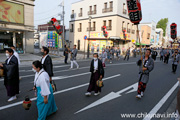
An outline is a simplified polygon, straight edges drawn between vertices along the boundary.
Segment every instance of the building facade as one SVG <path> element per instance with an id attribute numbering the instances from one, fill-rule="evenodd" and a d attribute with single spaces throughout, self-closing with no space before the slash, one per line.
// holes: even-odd
<path id="1" fill-rule="evenodd" d="M 140 26 L 141 30 L 140 29 L 141 37 L 141 44 L 145 46 L 150 46 L 151 44 L 150 45 L 151 41 L 151 27 L 148 25 L 142 25 Z"/>
<path id="2" fill-rule="evenodd" d="M 113 46 L 118 47 L 118 46 L 122 49 L 123 47 L 127 48 L 133 46 L 135 41 L 136 41 L 136 35 L 137 27 L 133 24 L 130 22 L 127 9 L 126 0 L 103 0 L 99 1 L 95 0 L 82 0 L 84 1 L 77 2 L 72 4 L 71 9 L 72 10 L 71 19 L 69 27 L 70 28 L 69 39 L 71 43 L 71 47 L 75 44 L 79 50 L 83 51 L 87 51 L 88 42 L 90 46 L 90 49 L 93 45 L 96 50 L 97 45 L 101 49 L 105 46 Z M 104 37 L 102 29 L 103 26 L 106 26 L 108 34 L 108 38 Z M 84 40 L 84 36 L 88 36 L 88 40 Z"/>
<path id="3" fill-rule="evenodd" d="M 156 46 L 158 47 L 162 47 L 164 42 L 163 39 L 163 29 L 161 28 L 156 28 Z"/>
<path id="4" fill-rule="evenodd" d="M 16 46 L 17 52 L 20 53 L 26 53 L 24 52 L 33 53 L 34 51 L 34 0 L 7 0 L 5 1 L 1 1 L 0 4 L 0 10 L 1 8 L 0 15 L 0 44 L 3 46 L 1 50 L 8 48 L 13 45 Z"/>

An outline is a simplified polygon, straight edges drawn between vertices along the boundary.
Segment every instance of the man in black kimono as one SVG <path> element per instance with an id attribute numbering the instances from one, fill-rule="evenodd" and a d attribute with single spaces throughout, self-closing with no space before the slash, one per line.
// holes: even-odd
<path id="1" fill-rule="evenodd" d="M 69 50 L 68 49 L 65 44 L 64 48 L 65 46 L 64 54 L 65 58 L 64 63 L 67 64 L 69 63 L 67 63 Z"/>
<path id="2" fill-rule="evenodd" d="M 52 82 L 52 76 L 54 76 L 53 71 L 53 66 L 51 57 L 48 55 L 49 51 L 50 50 L 46 47 L 42 47 L 41 52 L 41 53 L 43 56 L 41 60 L 41 65 L 42 63 L 43 68 L 48 74 L 50 78 L 50 82 Z"/>
<path id="3" fill-rule="evenodd" d="M 17 99 L 16 95 L 19 94 L 19 69 L 18 60 L 13 53 L 14 53 L 12 49 L 8 49 L 7 48 L 6 53 L 7 61 L 6 59 L 5 64 L 0 64 L 0 68 L 1 66 L 4 70 L 4 84 L 7 90 L 7 96 L 8 96 L 11 98 L 7 101 L 10 102 L 16 99 Z"/>
<path id="4" fill-rule="evenodd" d="M 156 58 L 158 54 L 155 48 L 154 49 L 152 52 L 152 56 L 151 54 L 152 60 L 153 58 L 155 62 L 156 60 Z"/>
<path id="5" fill-rule="evenodd" d="M 101 60 L 98 59 L 98 55 L 99 54 L 95 53 L 93 55 L 94 58 L 91 62 L 90 70 L 91 74 L 91 77 L 89 86 L 86 94 L 84 95 L 89 96 L 90 96 L 92 91 L 95 91 L 95 94 L 94 95 L 96 96 L 100 94 L 101 90 L 101 88 L 97 86 L 96 82 L 100 79 L 102 79 L 104 76 L 104 68 L 103 68 Z"/>

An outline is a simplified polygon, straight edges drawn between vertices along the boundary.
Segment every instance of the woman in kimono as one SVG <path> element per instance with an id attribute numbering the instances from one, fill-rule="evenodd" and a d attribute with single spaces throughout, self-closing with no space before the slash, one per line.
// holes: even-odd
<path id="1" fill-rule="evenodd" d="M 101 88 L 97 86 L 96 82 L 100 79 L 102 79 L 104 76 L 104 68 L 103 68 L 101 60 L 98 59 L 98 55 L 99 54 L 95 53 L 93 55 L 94 58 L 91 62 L 90 70 L 91 74 L 91 76 L 90 83 L 88 88 L 87 93 L 85 93 L 86 96 L 90 96 L 92 91 L 95 91 L 95 94 L 94 95 L 96 96 L 100 94 L 101 90 Z"/>
<path id="2" fill-rule="evenodd" d="M 32 63 L 33 69 L 33 71 L 36 72 L 34 82 L 34 88 L 33 88 L 37 94 L 37 102 L 38 116 L 38 120 L 45 120 L 47 116 L 51 115 L 51 114 L 56 112 L 57 110 L 56 104 L 54 99 L 52 86 L 51 86 L 48 73 L 43 69 L 42 68 L 41 62 L 39 61 L 35 61 Z"/>
<path id="3" fill-rule="evenodd" d="M 18 59 L 15 57 L 14 52 L 13 50 L 9 48 L 10 49 L 6 49 L 6 53 L 7 61 L 6 59 L 5 64 L 0 64 L 0 68 L 1 66 L 4 70 L 4 84 L 7 90 L 7 96 L 9 96 L 10 97 L 8 101 L 9 102 L 10 102 L 17 99 L 16 95 L 19 94 L 19 70 Z"/>
<path id="4" fill-rule="evenodd" d="M 152 58 L 150 57 L 151 53 L 151 50 L 149 49 L 147 49 L 144 57 L 140 57 L 142 58 L 137 62 L 137 64 L 139 67 L 139 76 L 140 74 L 139 79 L 138 91 L 137 91 L 138 93 L 136 97 L 136 98 L 141 99 L 141 97 L 143 97 L 145 89 L 146 89 L 146 86 L 149 80 L 149 76 L 150 72 L 154 69 L 154 62 Z M 143 62 L 143 66 L 142 64 Z"/>

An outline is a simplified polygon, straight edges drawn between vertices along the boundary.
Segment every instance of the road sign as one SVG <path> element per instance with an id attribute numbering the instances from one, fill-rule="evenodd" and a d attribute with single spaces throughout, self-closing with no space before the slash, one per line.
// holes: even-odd
<path id="1" fill-rule="evenodd" d="M 85 34 L 84 39 L 85 40 L 87 40 L 87 36 Z"/>

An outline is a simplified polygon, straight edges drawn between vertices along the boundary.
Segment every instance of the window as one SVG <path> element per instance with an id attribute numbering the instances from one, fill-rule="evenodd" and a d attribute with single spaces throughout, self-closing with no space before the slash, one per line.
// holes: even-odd
<path id="1" fill-rule="evenodd" d="M 107 9 L 107 3 L 104 3 L 104 8 Z"/>
<path id="2" fill-rule="evenodd" d="M 112 25 L 112 20 L 109 20 L 109 27 L 113 26 Z"/>
<path id="3" fill-rule="evenodd" d="M 82 13 L 82 8 L 80 8 L 80 13 Z"/>
<path id="4" fill-rule="evenodd" d="M 72 10 L 72 14 L 74 14 L 74 10 Z"/>
<path id="5" fill-rule="evenodd" d="M 80 8 L 79 18 L 80 17 L 82 17 L 82 8 Z"/>
<path id="6" fill-rule="evenodd" d="M 70 32 L 73 32 L 74 30 L 74 25 L 72 23 L 71 26 Z"/>
<path id="7" fill-rule="evenodd" d="M 113 8 L 113 1 L 111 1 L 110 4 L 110 8 Z"/>
<path id="8" fill-rule="evenodd" d="M 90 6 L 90 11 L 92 11 L 92 6 Z"/>
<path id="9" fill-rule="evenodd" d="M 96 11 L 97 7 L 98 6 L 94 5 L 94 11 Z"/>
<path id="10" fill-rule="evenodd" d="M 148 33 L 147 38 L 148 39 L 150 39 L 150 33 Z"/>
<path id="11" fill-rule="evenodd" d="M 106 26 L 106 20 L 103 21 L 103 26 Z"/>
<path id="12" fill-rule="evenodd" d="M 96 22 L 93 22 L 93 28 L 97 27 L 96 26 Z"/>
<path id="13" fill-rule="evenodd" d="M 82 23 L 79 23 L 79 25 L 78 32 L 82 32 Z"/>

